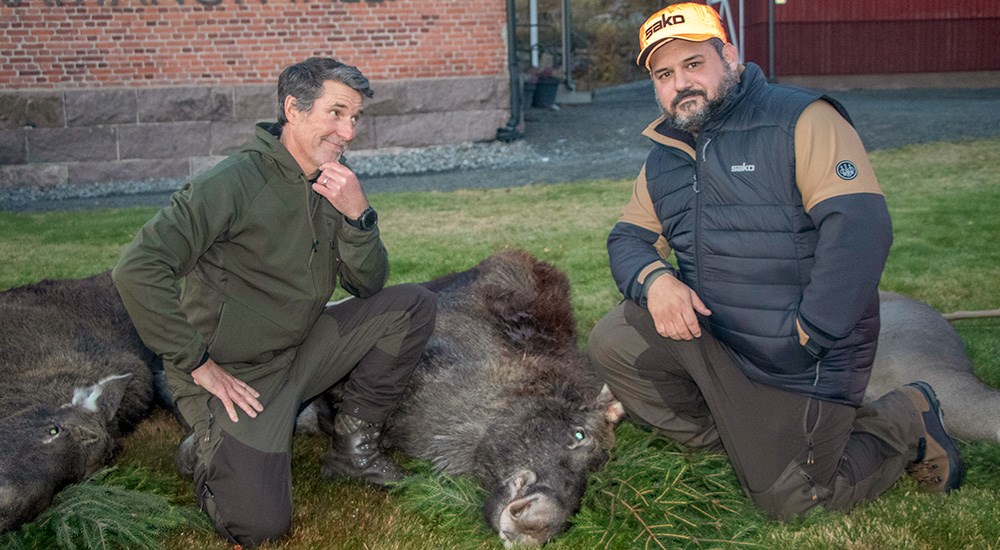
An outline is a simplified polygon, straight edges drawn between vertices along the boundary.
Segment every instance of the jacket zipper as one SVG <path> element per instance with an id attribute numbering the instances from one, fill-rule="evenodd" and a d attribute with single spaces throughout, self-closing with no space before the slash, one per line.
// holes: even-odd
<path id="1" fill-rule="evenodd" d="M 696 293 L 700 291 L 700 283 L 702 279 L 702 266 L 700 250 L 700 242 L 701 238 L 700 223 L 701 208 L 700 201 L 700 191 L 698 187 L 698 179 L 700 172 L 700 168 L 707 152 L 707 147 L 712 138 L 707 138 L 701 148 L 701 154 L 699 158 L 697 151 L 695 157 L 695 169 L 693 190 L 695 194 L 695 220 L 694 237 L 695 241 L 694 246 L 694 258 L 696 269 L 696 284 L 694 289 Z"/>
<path id="2" fill-rule="evenodd" d="M 311 250 L 307 266 L 310 267 L 314 257 L 318 250 L 319 242 L 313 219 L 318 205 L 315 194 L 311 192 L 311 186 L 309 182 L 305 177 L 300 175 L 306 187 L 306 192 L 305 196 L 307 220 L 312 236 Z"/>

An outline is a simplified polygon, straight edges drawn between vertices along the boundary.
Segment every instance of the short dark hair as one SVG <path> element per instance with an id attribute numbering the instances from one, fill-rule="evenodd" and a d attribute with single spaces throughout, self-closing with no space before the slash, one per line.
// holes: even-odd
<path id="1" fill-rule="evenodd" d="M 708 41 L 715 49 L 722 60 L 726 62 L 725 58 L 723 54 L 723 50 L 726 44 L 723 40 L 713 37 L 708 39 Z"/>
<path id="2" fill-rule="evenodd" d="M 344 84 L 370 99 L 374 95 L 368 80 L 357 67 L 343 63 L 331 58 L 311 57 L 303 61 L 286 67 L 279 76 L 277 92 L 278 100 L 278 124 L 283 126 L 287 122 L 284 107 L 287 96 L 293 96 L 296 110 L 307 112 L 311 110 L 314 102 L 321 94 L 325 81 L 332 81 Z"/>

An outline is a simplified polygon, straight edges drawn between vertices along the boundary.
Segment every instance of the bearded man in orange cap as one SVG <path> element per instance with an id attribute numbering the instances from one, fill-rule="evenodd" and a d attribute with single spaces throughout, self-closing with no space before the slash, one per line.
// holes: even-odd
<path id="1" fill-rule="evenodd" d="M 648 69 L 663 115 L 643 132 L 654 142 L 621 218 L 612 229 L 607 243 L 613 277 L 626 299 L 595 326 L 588 343 L 589 358 L 634 420 L 691 447 L 727 453 L 748 497 L 772 518 L 791 519 L 818 507 L 840 511 L 880 495 L 908 470 L 924 490 L 946 492 L 959 487 L 964 472 L 957 448 L 944 429 L 940 406 L 929 384 L 920 382 L 900 387 L 865 407 L 861 405 L 872 367 L 879 330 L 878 285 L 892 240 L 891 223 L 884 198 L 861 142 L 842 106 L 831 98 L 807 90 L 770 84 L 755 64 L 740 65 L 736 48 L 729 43 L 716 11 L 702 4 L 683 2 L 656 12 L 640 27 L 638 64 Z"/>

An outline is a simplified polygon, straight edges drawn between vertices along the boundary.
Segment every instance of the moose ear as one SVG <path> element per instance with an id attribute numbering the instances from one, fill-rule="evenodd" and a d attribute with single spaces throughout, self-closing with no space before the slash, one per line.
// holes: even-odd
<path id="1" fill-rule="evenodd" d="M 98 412 L 109 422 L 115 415 L 120 405 L 132 375 L 127 374 L 107 376 L 91 386 L 75 389 L 71 405 L 94 412 Z"/>
<path id="2" fill-rule="evenodd" d="M 625 414 L 624 406 L 615 398 L 607 384 L 604 384 L 601 391 L 598 396 L 596 402 L 598 409 L 603 410 L 605 418 L 610 424 L 614 425 L 621 421 Z"/>

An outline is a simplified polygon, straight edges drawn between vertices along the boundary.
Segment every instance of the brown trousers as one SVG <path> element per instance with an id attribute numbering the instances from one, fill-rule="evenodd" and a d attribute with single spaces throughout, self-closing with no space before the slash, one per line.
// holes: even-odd
<path id="1" fill-rule="evenodd" d="M 776 389 L 751 380 L 738 368 L 726 347 L 707 333 L 692 341 L 676 341 L 658 335 L 648 311 L 627 299 L 598 322 L 589 338 L 588 349 L 592 365 L 623 404 L 630 418 L 690 447 L 727 453 L 747 496 L 773 519 L 787 519 L 799 516 L 820 505 L 829 510 L 846 510 L 860 502 L 873 499 L 891 486 L 916 455 L 919 438 L 923 433 L 921 417 L 904 394 L 894 391 L 861 409 Z"/>
<path id="2" fill-rule="evenodd" d="M 301 346 L 287 350 L 265 365 L 220 365 L 261 393 L 259 400 L 265 409 L 252 419 L 238 409 L 239 421 L 232 423 L 220 401 L 187 378 L 167 375 L 177 405 L 196 436 L 195 492 L 200 504 L 212 520 L 216 531 L 230 542 L 248 547 L 283 536 L 291 528 L 292 500 L 290 449 L 294 427 L 300 406 L 346 378 L 340 410 L 368 422 L 382 423 L 400 400 L 434 326 L 436 299 L 433 293 L 418 285 L 403 285 L 386 288 L 368 299 L 353 298 L 327 307 Z"/>

